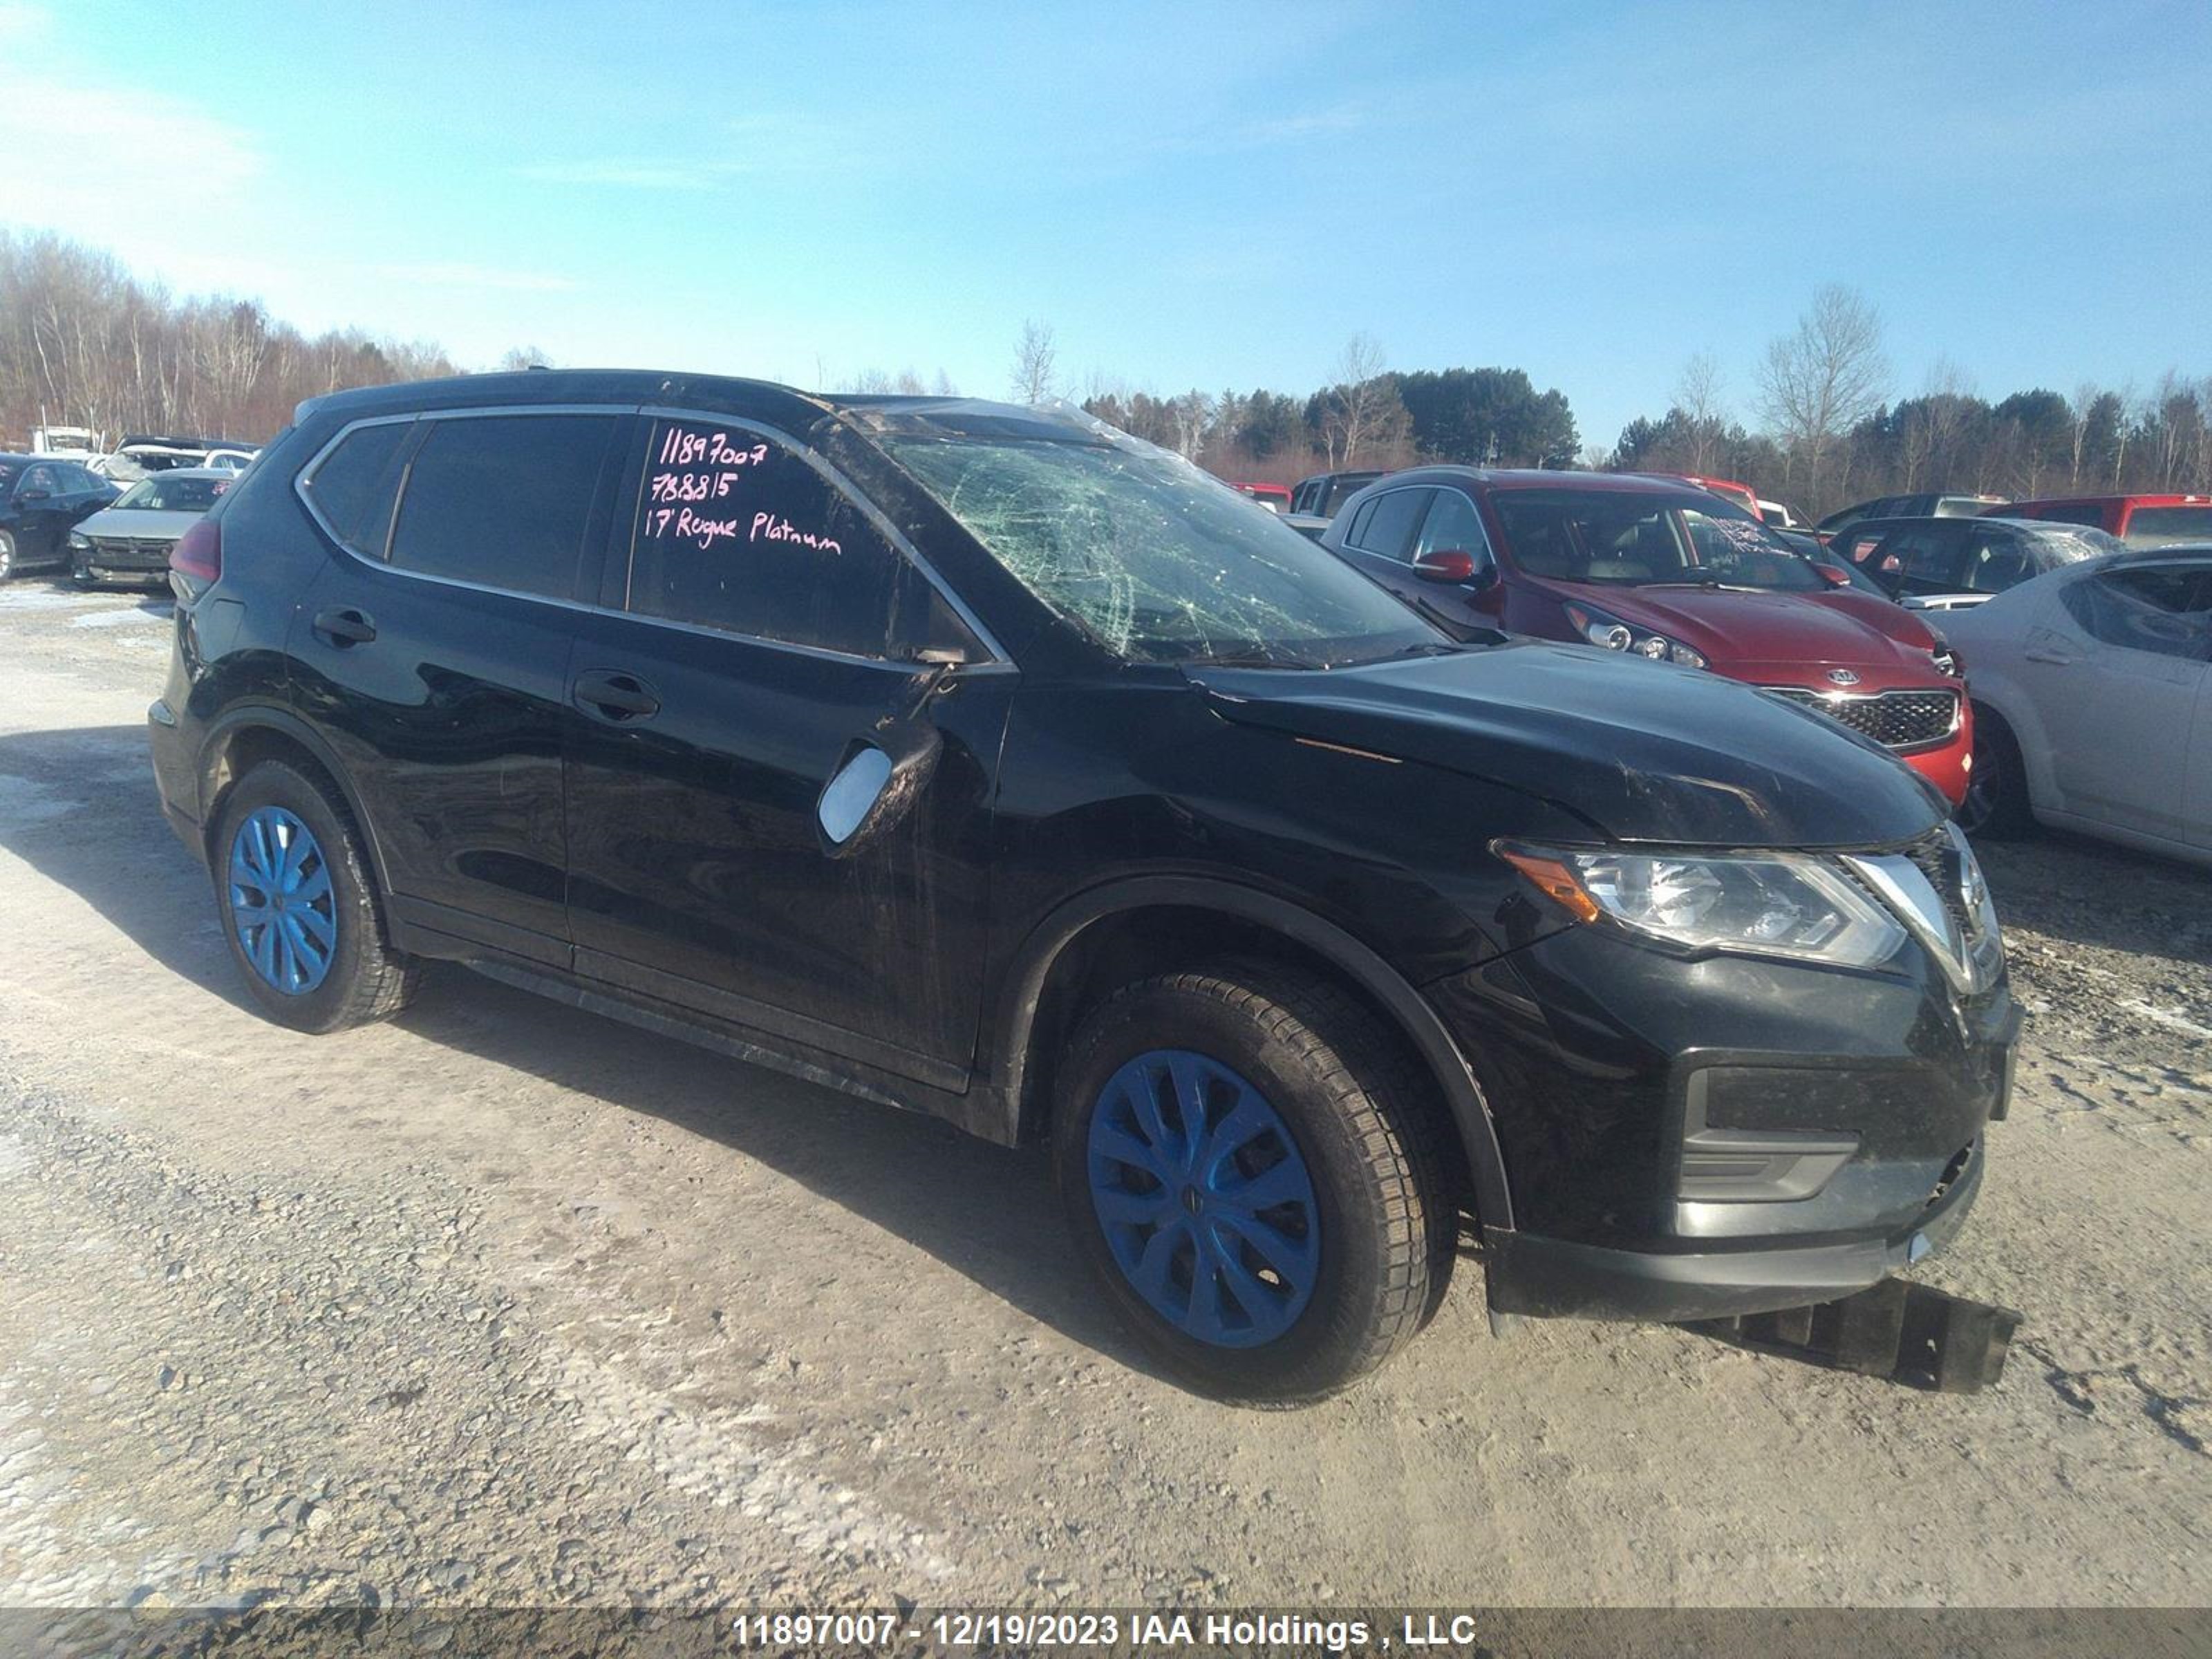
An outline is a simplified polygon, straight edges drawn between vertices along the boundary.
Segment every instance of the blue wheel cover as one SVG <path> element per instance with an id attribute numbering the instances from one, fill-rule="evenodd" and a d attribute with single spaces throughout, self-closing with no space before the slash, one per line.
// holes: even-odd
<path id="1" fill-rule="evenodd" d="M 297 816 L 277 805 L 258 808 L 241 823 L 234 838 L 228 861 L 227 878 L 232 925 L 246 959 L 261 979 L 282 994 L 298 995 L 313 992 L 326 978 L 336 950 L 337 930 L 333 890 L 325 859 L 314 836 Z"/>
<path id="2" fill-rule="evenodd" d="M 1163 1049 L 1141 1054 L 1115 1072 L 1094 1103 L 1087 1142 L 1087 1168 L 1091 1202 L 1115 1261 L 1146 1304 L 1173 1328 L 1206 1344 L 1231 1349 L 1261 1346 L 1289 1331 L 1310 1301 L 1321 1263 L 1320 1220 L 1309 1169 L 1283 1118 L 1260 1092 L 1231 1069 L 1196 1052 Z"/>

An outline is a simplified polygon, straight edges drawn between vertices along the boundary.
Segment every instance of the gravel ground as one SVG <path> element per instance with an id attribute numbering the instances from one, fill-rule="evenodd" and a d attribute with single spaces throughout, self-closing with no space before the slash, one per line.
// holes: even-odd
<path id="1" fill-rule="evenodd" d="M 0 1607 L 568 1604 L 926 1603 L 2169 1605 L 2212 1601 L 2212 907 L 2202 873 L 2070 840 L 1989 849 L 2029 1022 L 2014 1117 L 1996 1129 L 1978 1214 L 1928 1279 L 2024 1310 L 2028 1322 L 1999 1389 L 1951 1398 L 1758 1355 L 1684 1329 L 1535 1323 L 1492 1340 L 1471 1265 L 1433 1328 L 1382 1377 L 1314 1412 L 1261 1415 L 1223 1410 L 1151 1376 L 1078 1279 L 1040 1161 L 443 969 L 395 1023 L 330 1039 L 295 1036 L 244 1007 L 201 874 L 157 817 L 142 730 L 168 652 L 165 604 L 18 581 L 0 602 Z"/>

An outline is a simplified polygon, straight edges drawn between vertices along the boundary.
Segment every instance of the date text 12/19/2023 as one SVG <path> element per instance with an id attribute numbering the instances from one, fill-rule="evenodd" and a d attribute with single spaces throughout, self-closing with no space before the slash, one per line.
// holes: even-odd
<path id="1" fill-rule="evenodd" d="M 1343 1654 L 1401 1648 L 1412 1650 L 1474 1650 L 1480 1622 L 1468 1613 L 1408 1613 L 1395 1620 L 1395 1629 L 1369 1619 L 1273 1612 L 1182 1613 L 1155 1612 L 963 1610 L 908 1613 L 745 1613 L 733 1620 L 731 1632 L 742 1647 L 803 1649 L 824 1644 L 868 1649 L 895 1642 L 925 1642 L 939 1650 L 1025 1649 L 1079 1652 L 1134 1645 L 1142 1650 L 1293 1650 Z"/>

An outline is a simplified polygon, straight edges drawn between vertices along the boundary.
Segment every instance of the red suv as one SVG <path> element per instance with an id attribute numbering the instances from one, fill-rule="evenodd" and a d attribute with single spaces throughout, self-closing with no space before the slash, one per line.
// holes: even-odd
<path id="1" fill-rule="evenodd" d="M 2199 494 L 2145 494 L 2050 498 L 1998 504 L 1987 508 L 1984 516 L 2042 520 L 2100 528 L 2134 547 L 2149 548 L 2212 540 L 2212 495 Z"/>
<path id="2" fill-rule="evenodd" d="M 1701 488 L 1634 476 L 1433 467 L 1393 473 L 1346 502 L 1322 542 L 1437 622 L 1580 641 L 1744 680 L 1825 714 L 1887 747 L 1957 803 L 1964 797 L 1972 754 L 1971 714 L 1957 663 L 1942 639 L 1921 618 L 1803 556 L 1751 516 Z"/>

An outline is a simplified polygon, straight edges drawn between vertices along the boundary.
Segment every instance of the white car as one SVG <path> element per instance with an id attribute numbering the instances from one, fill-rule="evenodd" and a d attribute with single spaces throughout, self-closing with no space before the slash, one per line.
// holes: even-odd
<path id="1" fill-rule="evenodd" d="M 2212 866 L 2212 544 L 2112 554 L 2064 566 L 1945 617 L 1943 626 L 1967 673 L 1976 726 L 1972 782 L 1958 817 L 1969 832 L 2002 835 L 2041 823 Z"/>

